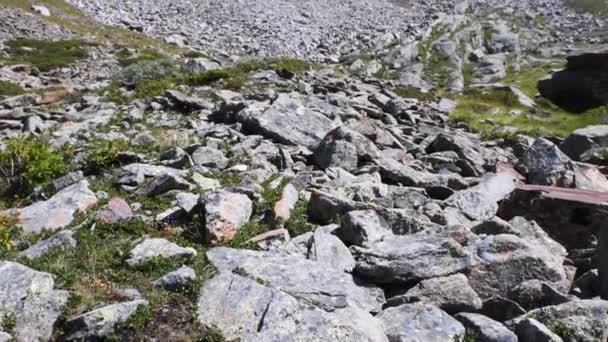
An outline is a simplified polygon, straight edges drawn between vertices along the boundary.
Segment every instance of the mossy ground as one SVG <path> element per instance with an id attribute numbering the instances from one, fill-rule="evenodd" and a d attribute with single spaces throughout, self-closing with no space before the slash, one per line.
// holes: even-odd
<path id="1" fill-rule="evenodd" d="M 23 93 L 24 93 L 24 91 L 22 87 L 15 83 L 8 81 L 4 81 L 0 80 L 0 96 L 10 96 L 19 95 Z"/>

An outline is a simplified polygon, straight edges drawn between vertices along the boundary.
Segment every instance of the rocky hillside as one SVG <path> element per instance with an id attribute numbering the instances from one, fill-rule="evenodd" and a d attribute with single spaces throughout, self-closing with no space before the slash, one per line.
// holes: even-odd
<path id="1" fill-rule="evenodd" d="M 384 1 L 236 1 L 0 0 L 0 341 L 525 341 L 606 341 L 608 333 L 608 234 L 602 234 L 608 215 L 608 57 L 603 0 L 577 2 L 556 0 Z"/>

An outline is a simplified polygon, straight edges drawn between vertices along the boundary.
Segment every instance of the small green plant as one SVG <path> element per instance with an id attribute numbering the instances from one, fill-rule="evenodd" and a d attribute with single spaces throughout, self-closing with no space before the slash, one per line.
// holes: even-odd
<path id="1" fill-rule="evenodd" d="M 142 329 L 148 323 L 153 320 L 153 313 L 151 309 L 148 305 L 140 305 L 137 309 L 135 313 L 134 312 L 125 323 L 125 327 L 132 329 Z"/>
<path id="2" fill-rule="evenodd" d="M 0 258 L 4 259 L 9 255 L 15 250 L 14 240 L 20 236 L 21 236 L 21 230 L 17 227 L 18 219 L 16 216 L 5 214 L 0 214 Z"/>
<path id="3" fill-rule="evenodd" d="M 99 169 L 107 167 L 115 163 L 120 153 L 126 151 L 128 148 L 128 143 L 123 140 L 111 140 L 113 141 L 102 140 L 91 143 L 90 152 L 88 160 L 89 162 L 89 166 L 95 169 Z"/>
<path id="4" fill-rule="evenodd" d="M 127 86 L 136 88 L 139 85 L 147 81 L 162 80 L 179 77 L 180 71 L 176 64 L 173 60 L 166 58 L 161 59 L 147 60 L 141 60 L 131 64 L 122 69 L 115 77 L 115 80 Z"/>
<path id="5" fill-rule="evenodd" d="M 9 81 L 4 81 L 0 80 L 0 96 L 10 96 L 19 95 L 25 92 L 24 91 L 19 85 Z"/>
<path id="6" fill-rule="evenodd" d="M 164 95 L 167 90 L 174 88 L 174 83 L 169 79 L 163 79 L 159 80 L 153 80 L 145 81 L 141 83 L 136 86 L 136 91 L 135 98 L 147 98 L 156 96 L 160 96 Z"/>
<path id="7" fill-rule="evenodd" d="M 300 75 L 310 69 L 313 65 L 306 61 L 298 59 L 292 58 L 281 58 L 271 63 L 271 68 L 279 73 L 289 73 L 293 75 Z"/>
<path id="8" fill-rule="evenodd" d="M 88 54 L 87 47 L 91 45 L 78 40 L 70 40 L 48 41 L 21 38 L 17 38 L 6 43 L 8 55 L 14 59 L 29 63 L 43 72 L 70 65 L 81 59 L 86 58 Z"/>
<path id="9" fill-rule="evenodd" d="M 5 150 L 0 152 L 0 186 L 5 194 L 10 193 L 15 194 L 29 192 L 36 186 L 41 185 L 45 185 L 57 176 L 59 176 L 67 170 L 67 164 L 65 160 L 65 156 L 57 151 L 53 150 L 51 146 L 34 138 L 26 137 L 28 138 L 14 138 L 7 141 Z"/>
<path id="10" fill-rule="evenodd" d="M 296 203 L 294 208 L 291 213 L 290 219 L 285 223 L 285 228 L 290 232 L 290 236 L 294 237 L 314 230 L 316 228 L 308 222 L 308 216 L 307 212 L 308 206 L 308 201 L 302 198 L 300 198 Z"/>
<path id="11" fill-rule="evenodd" d="M 188 78 L 187 83 L 194 86 L 199 86 L 210 85 L 222 81 L 224 86 L 229 89 L 238 90 L 244 86 L 247 80 L 249 74 L 261 68 L 262 64 L 255 60 L 248 60 L 231 67 L 220 69 L 209 70 L 192 75 Z"/>
<path id="12" fill-rule="evenodd" d="M 105 97 L 106 100 L 119 104 L 123 104 L 129 102 L 129 97 L 124 94 L 121 89 L 119 82 L 114 81 L 108 86 L 98 91 L 100 95 Z"/>
<path id="13" fill-rule="evenodd" d="M 198 51 L 189 51 L 183 54 L 185 55 L 182 55 L 186 58 L 204 58 L 208 57 L 208 55 L 202 52 Z"/>
<path id="14" fill-rule="evenodd" d="M 3 315 L 1 322 L 0 320 L 0 330 L 1 330 L 10 334 L 13 334 L 16 326 L 16 322 L 17 318 L 16 314 L 13 312 L 8 312 Z"/>
<path id="15" fill-rule="evenodd" d="M 153 50 L 144 50 L 139 53 L 134 57 L 126 50 L 121 50 L 117 55 L 119 61 L 119 65 L 126 67 L 139 62 L 146 61 L 156 61 L 168 58 L 163 54 Z"/>
<path id="16" fill-rule="evenodd" d="M 393 92 L 399 96 L 405 98 L 415 98 L 421 100 L 430 101 L 434 101 L 434 95 L 431 93 L 424 93 L 419 89 L 415 87 L 411 86 L 399 86 L 394 88 L 393 87 Z"/>

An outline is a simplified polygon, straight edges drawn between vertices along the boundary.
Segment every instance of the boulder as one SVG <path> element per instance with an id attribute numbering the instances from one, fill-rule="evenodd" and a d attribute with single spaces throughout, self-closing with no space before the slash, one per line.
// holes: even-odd
<path id="1" fill-rule="evenodd" d="M 561 150 L 572 159 L 580 161 L 582 156 L 586 153 L 596 148 L 603 148 L 608 147 L 608 125 L 596 125 L 594 126 L 590 126 L 574 130 L 560 145 Z"/>
<path id="2" fill-rule="evenodd" d="M 520 342 L 563 342 L 563 339 L 558 335 L 553 332 L 548 328 L 544 325 L 536 320 L 531 318 L 526 318 L 518 321 L 513 330 L 517 335 Z"/>
<path id="3" fill-rule="evenodd" d="M 0 312 L 1 316 L 12 315 L 15 319 L 15 324 L 12 334 L 17 341 L 50 341 L 53 333 L 53 326 L 63 312 L 69 297 L 69 292 L 55 289 L 53 277 L 51 274 L 37 271 L 17 263 L 8 261 L 0 261 Z"/>
<path id="4" fill-rule="evenodd" d="M 185 248 L 181 247 L 176 244 L 161 238 L 148 238 L 133 248 L 129 253 L 128 258 L 126 261 L 130 266 L 136 266 L 155 258 L 186 258 L 198 255 L 195 249 L 189 247 Z"/>
<path id="5" fill-rule="evenodd" d="M 221 150 L 209 147 L 204 146 L 197 149 L 193 152 L 191 157 L 194 164 L 203 166 L 215 169 L 224 169 L 228 166 L 229 162 L 228 158 L 224 154 Z"/>
<path id="6" fill-rule="evenodd" d="M 98 211 L 96 216 L 97 222 L 105 224 L 111 224 L 127 219 L 131 218 L 133 214 L 132 210 L 127 202 L 123 199 L 118 197 L 114 197 L 104 206 Z"/>
<path id="7" fill-rule="evenodd" d="M 142 306 L 149 305 L 146 300 L 139 299 L 132 301 L 108 305 L 83 314 L 69 320 L 65 323 L 63 340 L 68 341 L 97 340 L 114 333 L 119 324 L 127 322 L 130 317 Z"/>
<path id="8" fill-rule="evenodd" d="M 268 287 L 279 289 L 295 297 L 300 301 L 318 307 L 327 311 L 349 307 L 359 308 L 368 312 L 378 312 L 384 302 L 384 298 L 382 290 L 378 288 L 355 280 L 351 275 L 338 270 L 327 262 L 317 262 L 298 255 L 283 255 L 271 252 L 259 252 L 219 247 L 207 251 L 208 260 L 221 272 L 231 272 L 257 281 Z"/>
<path id="9" fill-rule="evenodd" d="M 297 190 L 293 184 L 289 183 L 282 190 L 280 199 L 274 204 L 273 209 L 273 213 L 275 222 L 283 223 L 288 221 L 291 217 L 291 214 L 297 203 L 299 199 L 299 194 Z"/>
<path id="10" fill-rule="evenodd" d="M 174 102 L 176 106 L 187 111 L 204 110 L 202 109 L 212 110 L 214 107 L 213 103 L 197 97 L 189 96 L 175 90 L 167 90 L 166 95 L 170 100 Z"/>
<path id="11" fill-rule="evenodd" d="M 551 254 L 544 246 L 523 238 L 507 234 L 488 236 L 476 243 L 476 256 L 480 262 L 472 267 L 468 276 L 469 282 L 482 299 L 486 299 L 495 296 L 508 297 L 509 292 L 526 280 L 532 280 L 536 279 L 554 283 L 559 290 L 566 290 L 569 286 L 569 282 L 563 266 L 564 256 Z M 527 270 L 522 273 L 522 269 Z"/>
<path id="12" fill-rule="evenodd" d="M 376 146 L 369 139 L 357 132 L 342 126 L 340 126 L 329 132 L 320 143 L 313 156 L 315 162 L 317 166 L 323 169 L 330 167 L 341 167 L 350 171 L 356 169 L 361 162 L 370 162 L 381 155 Z"/>
<path id="13" fill-rule="evenodd" d="M 452 341 L 454 342 L 463 340 L 465 333 L 465 329 L 460 323 L 445 312 L 435 306 L 426 304 L 405 304 L 395 307 L 390 307 L 384 310 L 376 316 L 384 325 L 386 335 L 390 341 Z"/>
<path id="14" fill-rule="evenodd" d="M 207 242 L 213 245 L 217 244 L 223 241 L 230 241 L 235 237 L 237 232 L 240 227 L 249 221 L 253 210 L 253 203 L 248 197 L 242 194 L 221 190 L 202 195 L 199 201 L 204 212 L 204 219 Z"/>
<path id="15" fill-rule="evenodd" d="M 196 275 L 195 270 L 190 267 L 184 265 L 176 270 L 166 274 L 153 282 L 154 286 L 168 290 L 176 290 L 183 289 L 193 283 L 196 279 Z"/>
<path id="16" fill-rule="evenodd" d="M 381 240 L 387 235 L 391 235 L 391 230 L 386 221 L 382 216 L 378 215 L 376 211 L 372 210 L 356 210 L 349 212 L 342 217 L 339 231 L 338 232 L 342 240 L 349 244 L 360 246 L 364 246 Z"/>
<path id="17" fill-rule="evenodd" d="M 603 300 L 596 299 L 592 300 L 577 300 L 553 306 L 548 306 L 530 311 L 524 315 L 506 323 L 509 326 L 519 326 L 523 320 L 529 319 L 533 319 L 543 324 L 553 332 L 566 341 L 591 341 L 595 340 L 602 341 L 606 340 L 608 329 L 608 302 Z"/>
<path id="18" fill-rule="evenodd" d="M 198 303 L 198 321 L 203 327 L 219 331 L 226 340 L 257 341 L 263 342 L 278 341 L 317 341 L 374 342 L 388 342 L 380 321 L 363 310 L 351 307 L 339 308 L 328 311 L 300 300 L 300 297 L 288 291 L 264 285 L 264 283 L 228 272 L 221 273 L 205 283 L 200 292 Z"/>
<path id="19" fill-rule="evenodd" d="M 526 309 L 530 310 L 534 308 L 564 303 L 570 300 L 568 296 L 554 288 L 552 284 L 545 281 L 541 281 L 536 279 L 534 280 L 526 280 L 512 289 L 509 294 L 509 299 L 513 300 Z"/>
<path id="20" fill-rule="evenodd" d="M 72 223 L 76 214 L 84 211 L 97 203 L 97 197 L 89 188 L 88 181 L 84 180 L 62 190 L 46 201 L 37 202 L 29 206 L 19 209 L 11 210 L 16 213 L 19 219 L 19 226 L 27 233 L 40 233 L 43 229 L 54 230 L 63 228 Z"/>
<path id="21" fill-rule="evenodd" d="M 160 195 L 172 190 L 188 190 L 193 186 L 182 177 L 170 174 L 163 174 L 153 179 L 139 189 L 134 193 L 137 196 L 153 196 Z"/>
<path id="22" fill-rule="evenodd" d="M 50 252 L 54 251 L 58 249 L 64 249 L 75 248 L 77 243 L 75 239 L 73 238 L 74 232 L 70 230 L 65 230 L 57 233 L 51 237 L 47 239 L 40 241 L 34 245 L 18 253 L 18 257 L 23 257 L 29 259 L 35 259 L 40 257 Z"/>
<path id="23" fill-rule="evenodd" d="M 410 235 L 398 236 L 394 235 L 387 238 L 369 243 L 362 247 L 352 245 L 351 250 L 356 261 L 355 274 L 368 278 L 379 284 L 406 284 L 430 278 L 445 276 L 469 269 L 472 263 L 472 256 L 457 242 L 451 238 L 438 235 Z"/>
<path id="24" fill-rule="evenodd" d="M 483 304 L 481 299 L 469 284 L 465 275 L 459 273 L 450 276 L 427 279 L 422 281 L 402 295 L 387 299 L 387 305 L 394 306 L 405 303 L 420 302 L 426 304 L 432 304 L 451 314 L 464 311 L 477 311 L 481 309 Z"/>
<path id="25" fill-rule="evenodd" d="M 274 102 L 269 107 L 264 109 L 256 108 L 249 108 L 242 111 L 237 115 L 237 120 L 242 123 L 247 130 L 274 140 L 281 143 L 304 146 L 311 150 L 316 149 L 320 142 L 332 128 L 336 126 L 334 122 L 324 115 L 318 112 L 305 107 L 299 99 L 293 94 L 280 94 Z"/>
<path id="26" fill-rule="evenodd" d="M 474 340 L 480 342 L 518 342 L 518 337 L 501 323 L 479 314 L 473 313 L 460 313 L 454 316 L 466 329 L 467 335 L 474 336 Z"/>

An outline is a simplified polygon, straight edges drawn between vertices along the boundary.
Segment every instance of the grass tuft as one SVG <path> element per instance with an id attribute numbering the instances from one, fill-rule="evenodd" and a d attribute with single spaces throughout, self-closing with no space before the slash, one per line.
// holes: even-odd
<path id="1" fill-rule="evenodd" d="M 86 47 L 91 45 L 78 40 L 46 41 L 21 38 L 19 38 L 6 42 L 7 52 L 12 59 L 29 63 L 33 66 L 44 72 L 70 65 L 81 59 L 86 58 L 88 54 Z"/>

